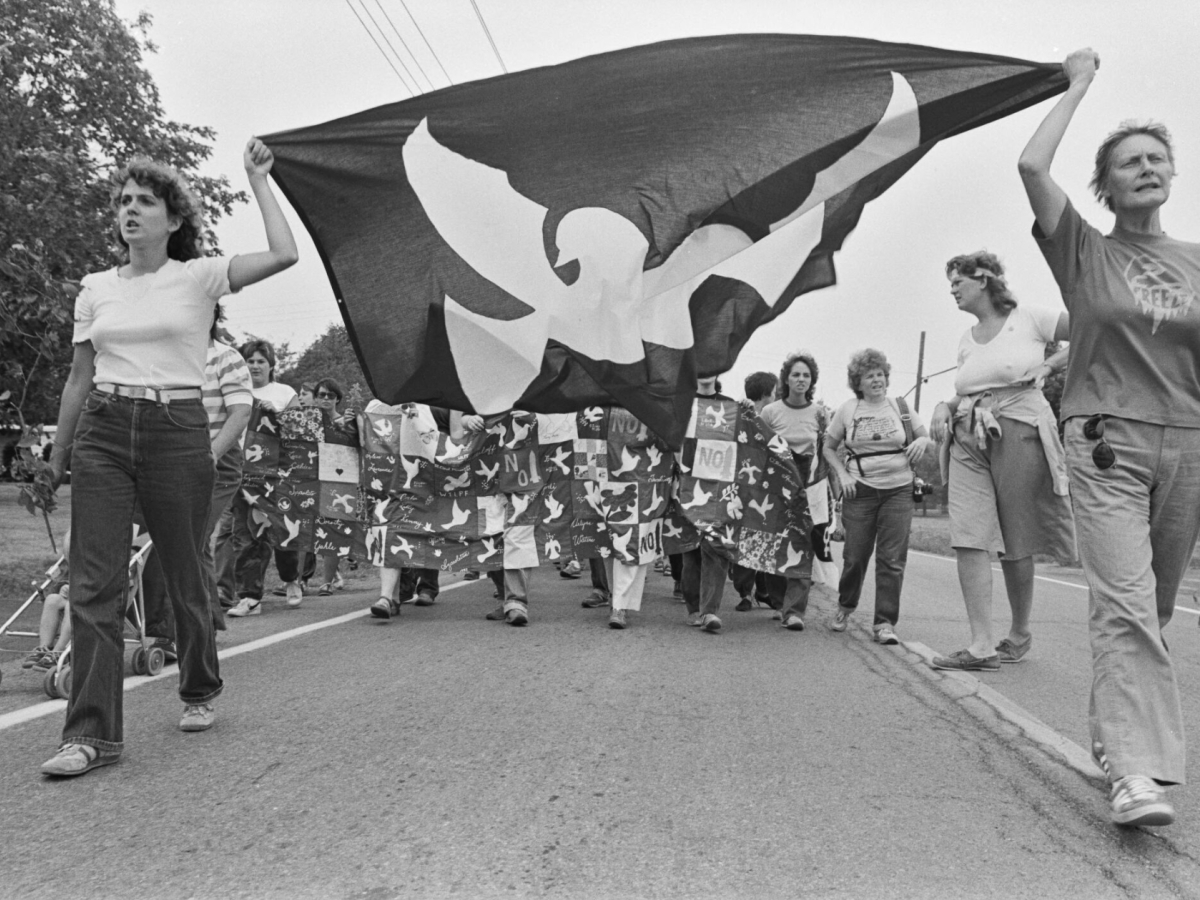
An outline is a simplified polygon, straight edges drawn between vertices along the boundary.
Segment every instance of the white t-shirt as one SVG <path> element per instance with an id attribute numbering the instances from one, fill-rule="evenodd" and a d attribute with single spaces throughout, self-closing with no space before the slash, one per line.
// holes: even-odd
<path id="1" fill-rule="evenodd" d="M 803 408 L 792 407 L 783 400 L 778 400 L 765 405 L 759 415 L 762 420 L 786 441 L 793 454 L 814 453 L 819 432 L 818 406 L 814 402 Z"/>
<path id="2" fill-rule="evenodd" d="M 283 411 L 297 395 L 296 391 L 288 385 L 278 382 L 269 382 L 262 387 L 252 387 L 251 392 L 256 400 L 269 402 L 278 411 Z"/>
<path id="3" fill-rule="evenodd" d="M 1046 345 L 1053 341 L 1058 321 L 1063 312 L 1044 308 L 1019 306 L 1011 310 L 999 333 L 986 343 L 980 344 L 972 337 L 972 329 L 968 329 L 960 339 L 957 358 L 958 366 L 955 381 L 955 393 L 965 396 L 985 390 L 1011 386 L 1032 380 L 1034 370 L 1044 362 Z"/>
<path id="4" fill-rule="evenodd" d="M 231 291 L 228 279 L 229 257 L 208 257 L 186 261 L 170 260 L 157 271 L 131 279 L 119 277 L 118 268 L 85 276 L 75 304 L 73 343 L 91 341 L 96 352 L 94 382 L 156 388 L 200 387 L 204 384 L 209 335 L 216 301 Z"/>

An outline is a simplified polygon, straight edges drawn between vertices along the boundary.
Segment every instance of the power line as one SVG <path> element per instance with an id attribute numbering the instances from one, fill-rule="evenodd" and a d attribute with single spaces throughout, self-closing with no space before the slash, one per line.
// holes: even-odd
<path id="1" fill-rule="evenodd" d="M 416 94 L 393 64 L 385 51 L 356 10 L 350 0 L 346 0 L 346 4 L 351 10 L 386 61 L 393 71 L 397 76 L 411 96 L 415 96 Z"/>
<path id="2" fill-rule="evenodd" d="M 396 59 L 417 87 L 416 93 L 424 93 L 419 87 L 419 82 L 405 63 L 387 37 L 386 34 L 370 12 L 366 5 L 366 0 L 360 0 L 364 11 L 371 20 Z"/>
<path id="3" fill-rule="evenodd" d="M 475 12 L 483 30 L 503 71 L 507 74 L 508 72 L 489 29 L 479 8 L 475 0 L 469 0 Z"/>
<path id="4" fill-rule="evenodd" d="M 431 54 L 447 79 L 451 84 L 455 84 L 453 80 L 448 74 L 430 43 L 411 12 L 408 8 L 405 0 L 399 0 L 402 6 L 425 43 Z"/>
<path id="5" fill-rule="evenodd" d="M 432 81 L 424 70 L 419 61 L 398 30 L 379 0 L 375 0 L 376 5 L 387 20 L 396 36 L 414 63 L 414 64 L 429 85 L 431 89 L 436 89 Z"/>

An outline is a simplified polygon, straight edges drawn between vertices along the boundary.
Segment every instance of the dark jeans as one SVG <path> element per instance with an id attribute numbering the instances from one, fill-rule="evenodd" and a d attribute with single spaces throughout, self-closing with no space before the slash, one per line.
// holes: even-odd
<path id="1" fill-rule="evenodd" d="M 734 565 L 731 570 L 730 579 L 740 598 L 760 600 L 766 602 L 769 596 L 768 577 L 766 573 L 738 565 Z"/>
<path id="2" fill-rule="evenodd" d="M 668 554 L 668 562 L 672 579 L 675 581 L 680 582 L 682 578 L 683 566 L 683 554 Z"/>
<path id="3" fill-rule="evenodd" d="M 77 427 L 71 460 L 72 486 L 70 572 L 73 637 L 72 668 L 74 674 L 62 741 L 87 744 L 106 752 L 119 752 L 123 746 L 124 621 L 134 505 L 139 504 L 161 561 L 166 588 L 173 607 L 180 668 L 180 696 L 186 704 L 208 702 L 223 690 L 201 551 L 216 477 L 211 456 L 207 416 L 200 400 L 179 401 L 164 405 L 92 392 L 86 399 Z"/>
<path id="4" fill-rule="evenodd" d="M 858 484 L 853 498 L 844 498 L 842 508 L 842 518 L 845 535 L 842 573 L 839 585 L 839 605 L 849 609 L 857 608 L 871 555 L 875 552 L 875 607 L 874 624 L 897 624 L 914 505 L 911 484 L 888 490 L 880 490 Z"/>
<path id="5" fill-rule="evenodd" d="M 811 560 L 803 576 L 791 578 L 775 574 L 763 573 L 769 605 L 782 612 L 782 619 L 786 621 L 788 616 L 794 614 L 802 618 L 806 612 L 812 585 Z"/>
<path id="6" fill-rule="evenodd" d="M 273 554 L 280 578 L 285 582 L 297 581 L 300 576 L 300 551 L 272 548 L 270 529 L 262 527 L 251 518 L 251 508 L 240 491 L 235 496 L 231 504 L 232 550 L 235 561 L 235 577 L 237 597 L 262 600 L 265 572 Z"/>
<path id="7" fill-rule="evenodd" d="M 240 485 L 242 465 L 241 448 L 235 446 L 218 461 L 210 511 L 206 527 L 206 536 L 202 548 L 202 560 L 209 585 L 209 598 L 215 630 L 226 630 L 225 613 L 218 586 L 219 575 L 215 567 L 212 538 Z M 143 574 L 145 625 L 146 635 L 175 641 L 174 616 L 166 594 L 166 585 L 159 556 L 152 548 L 147 559 Z"/>
<path id="8" fill-rule="evenodd" d="M 681 585 L 683 598 L 689 614 L 698 612 L 716 615 L 719 609 L 730 565 L 729 561 L 718 553 L 705 541 L 699 547 L 682 554 L 682 564 Z"/>
<path id="9" fill-rule="evenodd" d="M 412 598 L 415 594 L 427 593 L 435 600 L 439 593 L 439 570 L 423 568 L 404 568 L 400 577 L 398 591 L 400 600 L 402 601 Z"/>

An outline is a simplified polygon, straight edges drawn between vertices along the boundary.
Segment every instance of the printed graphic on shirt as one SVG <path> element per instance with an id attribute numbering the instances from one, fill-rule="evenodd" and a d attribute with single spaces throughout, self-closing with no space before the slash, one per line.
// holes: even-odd
<path id="1" fill-rule="evenodd" d="M 889 415 L 876 416 L 864 415 L 855 418 L 852 439 L 856 441 L 879 441 L 896 436 L 898 432 L 894 418 Z"/>
<path id="2" fill-rule="evenodd" d="M 1185 273 L 1157 258 L 1147 254 L 1140 254 L 1131 260 L 1124 272 L 1125 277 L 1136 304 L 1141 312 L 1153 318 L 1152 334 L 1156 333 L 1161 323 L 1186 314 L 1195 299 L 1195 293 Z"/>

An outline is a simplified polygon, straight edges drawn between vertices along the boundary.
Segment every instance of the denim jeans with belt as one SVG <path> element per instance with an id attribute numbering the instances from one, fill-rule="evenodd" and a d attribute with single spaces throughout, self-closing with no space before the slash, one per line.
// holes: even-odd
<path id="1" fill-rule="evenodd" d="M 857 609 L 871 555 L 875 553 L 875 602 L 874 625 L 887 623 L 893 626 L 897 623 L 914 507 L 911 482 L 899 488 L 877 489 L 860 483 L 856 486 L 854 496 L 843 499 L 842 518 L 845 535 L 842 573 L 839 585 L 839 606 L 848 609 Z"/>
<path id="2" fill-rule="evenodd" d="M 106 752 L 120 752 L 123 746 L 124 621 L 134 506 L 139 503 L 160 560 L 175 617 L 180 669 L 180 698 L 186 703 L 204 703 L 216 697 L 222 690 L 206 576 L 201 559 L 215 476 L 206 414 L 199 398 L 162 404 L 93 392 L 86 398 L 76 431 L 71 459 L 72 493 L 70 556 L 73 678 L 63 735 L 64 743 L 84 743 Z"/>

